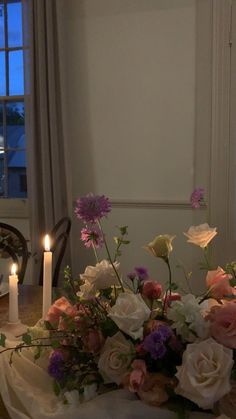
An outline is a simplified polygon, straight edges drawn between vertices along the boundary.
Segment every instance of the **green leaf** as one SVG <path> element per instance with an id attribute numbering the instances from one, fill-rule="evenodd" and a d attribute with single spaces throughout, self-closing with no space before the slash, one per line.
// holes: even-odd
<path id="1" fill-rule="evenodd" d="M 118 327 L 117 326 L 113 321 L 112 319 L 108 318 L 105 321 L 100 324 L 101 330 L 104 336 L 107 337 L 107 336 L 111 337 L 118 331 Z"/>
<path id="2" fill-rule="evenodd" d="M 26 333 L 25 332 L 22 336 L 22 338 L 23 342 L 27 345 L 31 345 L 32 341 L 32 338 L 30 334 Z"/>
<path id="3" fill-rule="evenodd" d="M 229 281 L 231 287 L 235 287 L 236 285 L 236 278 L 231 278 Z"/>
<path id="4" fill-rule="evenodd" d="M 1 333 L 0 338 L 0 346 L 5 347 L 6 336 L 5 335 Z"/>
<path id="5" fill-rule="evenodd" d="M 128 226 L 120 226 L 122 227 L 118 227 L 122 236 L 128 234 L 128 230 L 127 232 L 128 228 Z"/>
<path id="6" fill-rule="evenodd" d="M 115 237 L 117 236 L 113 237 L 114 241 L 115 241 L 116 245 L 119 245 L 120 241 L 119 237 Z"/>
<path id="7" fill-rule="evenodd" d="M 42 347 L 40 346 L 39 345 L 36 349 L 36 351 L 34 355 L 34 359 L 35 361 L 39 359 L 41 355 L 42 351 Z"/>
<path id="8" fill-rule="evenodd" d="M 130 243 L 130 241 L 128 240 L 122 240 L 122 244 L 126 244 L 126 245 Z"/>
<path id="9" fill-rule="evenodd" d="M 172 289 L 170 290 L 177 290 L 178 289 L 178 285 L 177 284 L 173 282 L 174 283 L 172 283 L 170 288 Z"/>
<path id="10" fill-rule="evenodd" d="M 60 392 L 61 392 L 61 388 L 58 382 L 57 381 L 53 381 L 53 390 L 56 396 L 59 396 Z"/>
<path id="11" fill-rule="evenodd" d="M 45 326 L 47 330 L 53 330 L 54 329 L 50 322 L 49 322 L 45 320 L 44 323 Z"/>
<path id="12" fill-rule="evenodd" d="M 51 345 L 53 349 L 57 349 L 61 347 L 61 345 L 59 341 L 55 340 L 51 342 Z"/>

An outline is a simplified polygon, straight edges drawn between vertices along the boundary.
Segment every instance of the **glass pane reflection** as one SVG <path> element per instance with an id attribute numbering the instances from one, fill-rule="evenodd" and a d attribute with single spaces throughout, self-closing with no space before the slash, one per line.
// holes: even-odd
<path id="1" fill-rule="evenodd" d="M 19 1 L 15 0 L 7 4 L 8 29 L 8 46 L 11 47 L 15 47 L 22 46 L 22 38 L 23 40 L 22 31 L 22 6 L 21 1 Z"/>
<path id="2" fill-rule="evenodd" d="M 24 84 L 23 63 L 23 51 L 21 50 L 19 51 L 10 51 L 9 54 L 9 95 L 23 95 L 24 93 Z"/>

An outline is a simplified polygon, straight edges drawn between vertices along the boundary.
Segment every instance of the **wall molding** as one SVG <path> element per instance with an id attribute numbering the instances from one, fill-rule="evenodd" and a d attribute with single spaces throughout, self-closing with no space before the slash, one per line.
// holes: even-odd
<path id="1" fill-rule="evenodd" d="M 231 0 L 213 0 L 212 45 L 212 126 L 211 149 L 210 197 L 210 219 L 211 223 L 216 224 L 224 236 L 227 237 L 229 233 L 229 173 L 230 151 L 230 75 L 231 43 L 230 35 L 231 27 Z"/>
<path id="2" fill-rule="evenodd" d="M 189 201 L 175 200 L 140 200 L 117 199 L 111 199 L 112 207 L 117 208 L 134 208 L 139 209 L 137 208 L 148 209 L 169 209 L 188 210 L 192 210 L 191 203 L 190 205 Z M 202 209 L 206 209 L 207 208 L 207 204 L 202 204 L 200 208 Z"/>

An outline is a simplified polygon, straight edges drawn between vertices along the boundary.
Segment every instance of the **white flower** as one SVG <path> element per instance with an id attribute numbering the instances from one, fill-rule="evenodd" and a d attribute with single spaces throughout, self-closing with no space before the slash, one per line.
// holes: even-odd
<path id="1" fill-rule="evenodd" d="M 181 395 L 194 402 L 200 407 L 204 409 L 211 409 L 216 401 L 217 401 L 230 391 L 230 375 L 234 363 L 233 358 L 233 351 L 216 342 L 211 338 L 208 339 L 199 343 L 189 344 L 183 355 L 182 365 L 176 369 L 178 370 L 176 375 L 179 381 L 179 383 L 175 391 L 176 393 Z"/>
<path id="2" fill-rule="evenodd" d="M 143 338 L 143 326 L 144 322 L 148 320 L 150 316 L 150 310 L 142 298 L 140 294 L 126 293 L 126 292 L 120 294 L 117 299 L 115 305 L 110 309 L 109 315 L 121 330 L 130 336 L 134 339 Z"/>
<path id="3" fill-rule="evenodd" d="M 74 407 L 78 407 L 79 403 L 80 405 L 79 392 L 77 390 L 74 390 L 70 391 L 66 391 L 64 394 L 64 396 L 69 404 L 70 405 Z"/>
<path id="4" fill-rule="evenodd" d="M 81 285 L 79 295 L 83 295 L 86 299 L 86 297 L 95 295 L 97 290 L 104 289 L 108 288 L 114 285 L 119 285 L 119 283 L 113 268 L 111 264 L 106 260 L 102 260 L 101 262 L 96 264 L 96 266 L 87 266 L 84 273 L 80 275 L 81 280 L 85 281 L 84 285 Z M 118 272 L 120 264 L 114 261 L 114 266 Z"/>
<path id="5" fill-rule="evenodd" d="M 73 407 L 77 407 L 82 403 L 86 402 L 96 397 L 97 397 L 97 385 L 98 384 L 94 383 L 92 384 L 86 385 L 83 387 L 83 391 L 84 390 L 82 394 L 79 394 L 78 390 L 67 391 L 63 394 L 69 404 Z"/>
<path id="6" fill-rule="evenodd" d="M 84 391 L 82 397 L 83 395 L 83 402 L 89 401 L 90 400 L 96 397 L 97 397 L 97 384 L 95 383 L 92 384 L 84 386 Z"/>
<path id="7" fill-rule="evenodd" d="M 211 228 L 207 223 L 196 226 L 194 226 L 190 227 L 187 233 L 184 233 L 185 236 L 188 237 L 188 242 L 189 242 L 201 247 L 201 248 L 205 248 L 208 244 L 215 236 L 217 233 L 216 228 Z"/>
<path id="8" fill-rule="evenodd" d="M 133 345 L 131 341 L 127 340 L 121 332 L 117 332 L 114 336 L 107 338 L 98 362 L 98 367 L 101 374 L 104 379 L 105 383 L 114 382 L 119 385 L 127 372 L 130 364 L 132 360 L 132 356 L 134 351 Z"/>
<path id="9" fill-rule="evenodd" d="M 196 299 L 192 294 L 187 294 L 189 295 L 182 296 L 180 301 L 172 302 L 171 306 L 167 312 L 167 318 L 173 322 L 171 327 L 176 330 L 177 335 L 180 335 L 185 341 L 192 342 L 199 338 L 206 339 L 209 335 L 210 322 L 205 320 L 202 314 L 202 307 L 198 303 Z"/>

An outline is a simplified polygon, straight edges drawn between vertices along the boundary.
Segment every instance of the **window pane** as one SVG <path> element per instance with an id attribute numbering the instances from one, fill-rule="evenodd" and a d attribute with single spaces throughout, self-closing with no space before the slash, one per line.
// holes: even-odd
<path id="1" fill-rule="evenodd" d="M 5 46 L 5 40 L 4 23 L 4 5 L 2 0 L 0 2 L 0 48 L 4 48 Z"/>
<path id="2" fill-rule="evenodd" d="M 27 193 L 26 172 L 26 155 L 25 151 L 8 151 L 8 159 L 7 157 L 8 163 L 8 197 L 12 198 L 15 197 L 23 198 L 27 197 Z"/>
<path id="3" fill-rule="evenodd" d="M 4 146 L 3 129 L 3 104 L 0 104 L 0 153 L 4 150 Z"/>
<path id="4" fill-rule="evenodd" d="M 8 29 L 8 45 L 9 47 L 13 47 L 22 46 L 22 6 L 21 1 L 16 0 L 7 4 Z"/>
<path id="5" fill-rule="evenodd" d="M 23 65 L 23 51 L 13 51 L 9 52 L 9 95 L 20 95 L 24 94 L 24 86 Z"/>
<path id="6" fill-rule="evenodd" d="M 5 184 L 4 179 L 4 153 L 1 149 L 0 154 L 0 196 L 4 196 L 5 195 L 4 186 L 4 182 Z"/>
<path id="7" fill-rule="evenodd" d="M 25 138 L 24 115 L 24 102 L 8 102 L 6 107 L 7 135 L 7 144 L 8 148 L 21 148 L 25 149 Z"/>
<path id="8" fill-rule="evenodd" d="M 5 96 L 6 94 L 6 81 L 5 64 L 5 52 L 0 52 L 0 96 Z"/>

